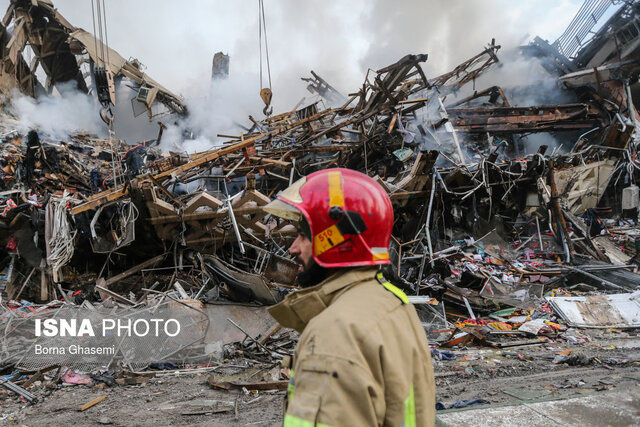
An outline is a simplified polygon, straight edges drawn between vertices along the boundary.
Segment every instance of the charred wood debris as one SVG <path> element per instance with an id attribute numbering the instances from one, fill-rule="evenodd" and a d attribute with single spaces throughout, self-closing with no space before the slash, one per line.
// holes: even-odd
<path id="1" fill-rule="evenodd" d="M 348 167 L 373 176 L 388 192 L 396 214 L 391 248 L 392 274 L 417 308 L 433 345 L 444 347 L 475 345 L 503 348 L 515 343 L 561 340 L 568 327 L 640 327 L 640 315 L 615 301 L 622 295 L 638 304 L 640 233 L 638 222 L 640 164 L 638 160 L 638 98 L 640 4 L 628 1 L 587 44 L 573 48 L 539 39 L 519 49 L 519 56 L 543 63 L 555 92 L 572 101 L 564 104 L 514 105 L 508 94 L 537 91 L 537 87 L 476 87 L 478 82 L 501 69 L 500 47 L 494 40 L 472 57 L 441 76 L 429 76 L 422 70 L 428 54 L 408 55 L 377 71 L 369 70 L 362 85 L 344 96 L 316 73 L 302 79 L 319 101 L 260 119 L 254 115 L 233 135 L 219 135 L 221 142 L 215 149 L 191 155 L 160 151 L 163 124 L 157 139 L 133 142 L 79 132 L 61 140 L 36 129 L 24 135 L 15 129 L 19 118 L 4 110 L 1 122 L 0 287 L 4 319 L 64 305 L 136 309 L 158 303 L 162 296 L 207 304 L 271 305 L 296 288 L 297 267 L 286 250 L 296 231 L 290 223 L 266 215 L 261 208 L 298 178 L 323 168 Z M 80 60 L 100 63 L 92 35 L 69 24 L 47 1 L 12 1 L 2 23 L 0 81 L 6 98 L 14 87 L 30 97 L 46 91 L 20 53 L 28 43 L 48 76 L 47 85 L 73 80 L 85 92 L 88 86 L 79 69 Z M 182 100 L 141 72 L 139 64 L 112 51 L 108 67 L 116 78 L 127 79 L 139 92 L 140 109 L 152 116 L 151 106 L 160 104 L 174 116 L 189 114 Z M 296 338 L 289 332 L 271 328 L 258 336 L 243 330 L 244 339 L 225 349 L 224 356 L 240 355 L 265 363 L 291 354 Z M 528 138 L 543 132 L 559 143 L 527 154 Z M 242 330 L 244 325 L 231 321 L 223 327 Z"/>

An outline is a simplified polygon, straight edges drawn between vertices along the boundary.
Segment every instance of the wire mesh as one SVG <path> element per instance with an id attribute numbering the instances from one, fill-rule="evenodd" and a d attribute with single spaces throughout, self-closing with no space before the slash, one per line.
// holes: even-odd
<path id="1" fill-rule="evenodd" d="M 146 308 L 109 310 L 66 304 L 56 307 L 50 305 L 36 309 L 29 307 L 25 309 L 5 311 L 0 319 L 0 326 L 4 334 L 0 342 L 0 359 L 4 365 L 14 362 L 19 369 L 33 371 L 53 366 L 65 366 L 76 369 L 85 370 L 119 365 L 135 371 L 144 368 L 153 362 L 170 360 L 178 363 L 185 360 L 190 348 L 203 343 L 209 324 L 208 315 L 199 309 L 197 302 L 168 299 L 158 305 Z M 47 320 L 57 326 L 59 330 L 53 331 Z M 40 333 L 37 337 L 38 324 L 40 325 Z"/>

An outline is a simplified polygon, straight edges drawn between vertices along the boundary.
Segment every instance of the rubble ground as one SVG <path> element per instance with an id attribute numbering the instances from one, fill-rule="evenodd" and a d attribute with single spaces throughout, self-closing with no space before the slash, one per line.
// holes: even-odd
<path id="1" fill-rule="evenodd" d="M 101 389 L 84 386 L 68 387 L 52 391 L 35 406 L 26 405 L 14 399 L 0 399 L 0 423 L 23 425 L 146 425 L 227 425 L 231 424 L 264 426 L 281 425 L 284 390 L 271 393 L 248 394 L 214 390 L 207 385 L 205 373 L 161 376 L 141 385 Z M 215 400 L 232 403 L 230 412 L 222 413 L 206 413 L 212 409 Z M 79 406 L 104 394 L 108 395 L 105 400 L 82 412 L 78 410 Z M 235 409 L 237 399 L 237 415 Z"/>
<path id="2" fill-rule="evenodd" d="M 436 361 L 436 389 L 439 402 L 450 404 L 458 400 L 483 399 L 491 401 L 491 405 L 501 405 L 550 399 L 564 399 L 577 394 L 606 392 L 613 390 L 626 390 L 630 393 L 638 392 L 640 385 L 640 336 L 636 335 L 620 338 L 618 333 L 608 333 L 594 339 L 594 341 L 578 346 L 565 343 L 516 347 L 506 350 L 471 348 L 455 352 L 461 358 L 451 361 Z M 583 361 L 573 366 L 566 364 L 553 364 L 556 354 L 569 349 L 574 352 L 598 360 Z"/>
<path id="3" fill-rule="evenodd" d="M 621 391 L 632 395 L 640 392 L 640 336 L 608 331 L 594 333 L 593 341 L 580 345 L 571 345 L 564 343 L 516 347 L 508 350 L 469 348 L 454 351 L 460 359 L 434 362 L 437 401 L 449 405 L 458 400 L 483 399 L 491 401 L 491 406 L 499 406 L 569 398 L 574 396 Z M 5 423 L 34 425 L 55 423 L 132 425 L 164 425 L 188 423 L 198 425 L 227 425 L 231 423 L 262 426 L 281 425 L 285 391 L 232 392 L 212 389 L 207 384 L 207 373 L 192 373 L 181 371 L 176 374 L 169 372 L 140 385 L 109 388 L 82 386 L 63 387 L 43 393 L 42 401 L 35 406 L 27 405 L 14 395 L 0 399 L 0 416 Z M 552 363 L 556 354 L 568 348 L 598 360 L 574 366 Z M 207 413 L 216 400 L 235 403 L 237 398 L 238 416 L 234 411 L 217 414 Z M 104 394 L 108 395 L 104 401 L 83 412 L 78 411 L 78 406 Z M 9 393 L 3 390 L 0 395 Z"/>

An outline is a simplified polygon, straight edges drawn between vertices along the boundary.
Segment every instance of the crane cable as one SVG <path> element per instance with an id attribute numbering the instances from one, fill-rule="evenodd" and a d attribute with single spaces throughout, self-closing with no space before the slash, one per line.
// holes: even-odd
<path id="1" fill-rule="evenodd" d="M 94 75 L 98 98 L 104 109 L 100 113 L 102 119 L 108 124 L 113 120 L 113 113 L 110 106 L 115 106 L 115 86 L 113 76 L 110 67 L 109 48 L 107 28 L 106 9 L 105 0 L 95 0 L 91 0 L 92 14 L 92 21 L 94 33 L 95 63 Z M 97 46 L 100 41 L 100 47 Z"/>
<path id="2" fill-rule="evenodd" d="M 259 60 L 260 64 L 259 66 L 260 88 L 260 95 L 265 105 L 263 112 L 267 117 L 272 113 L 273 109 L 270 105 L 272 97 L 271 82 L 271 78 L 268 45 L 266 23 L 263 0 L 258 0 L 258 9 L 259 13 L 258 17 L 259 29 Z M 266 59 L 266 63 L 269 87 L 263 87 L 263 63 L 262 56 L 263 46 L 262 41 L 263 35 L 264 33 L 264 48 Z"/>
<path id="3" fill-rule="evenodd" d="M 114 147 L 115 134 L 114 125 L 114 116 L 111 106 L 115 106 L 115 85 L 111 71 L 109 68 L 110 63 L 105 0 L 95 0 L 95 9 L 94 6 L 94 0 L 91 0 L 92 12 L 92 20 L 94 33 L 95 53 L 97 66 L 94 71 L 96 85 L 96 89 L 98 93 L 98 98 L 103 107 L 100 113 L 102 120 L 108 125 L 109 137 L 109 144 L 111 148 L 112 160 L 112 170 L 114 188 L 118 186 L 116 160 L 117 154 Z M 98 30 L 96 33 L 96 20 L 98 25 Z M 98 41 L 100 41 L 100 49 L 98 49 Z"/>
<path id="4" fill-rule="evenodd" d="M 101 0 L 95 0 L 96 5 L 94 11 L 94 0 L 91 0 L 92 10 L 92 17 L 94 33 L 94 39 L 96 51 L 96 55 L 102 62 L 104 67 L 109 61 L 109 48 L 107 28 L 106 11 L 105 1 L 102 0 L 102 7 L 101 4 Z M 98 22 L 99 39 L 101 43 L 100 50 L 99 52 L 97 44 L 98 40 L 98 35 L 96 32 L 96 18 Z M 104 60 L 106 55 L 106 61 Z"/>

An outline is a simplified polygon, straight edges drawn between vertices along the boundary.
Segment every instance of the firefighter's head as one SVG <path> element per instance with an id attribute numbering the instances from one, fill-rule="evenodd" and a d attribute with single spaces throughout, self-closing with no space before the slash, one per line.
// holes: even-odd
<path id="1" fill-rule="evenodd" d="M 278 198 L 265 207 L 266 211 L 276 216 L 296 222 L 298 229 L 298 236 L 290 248 L 290 252 L 301 265 L 301 270 L 307 271 L 315 264 L 326 269 L 383 264 L 389 264 L 388 248 L 393 224 L 393 212 L 390 200 L 384 189 L 376 182 L 365 174 L 349 169 L 336 168 L 316 172 L 300 179 L 281 193 Z"/>

